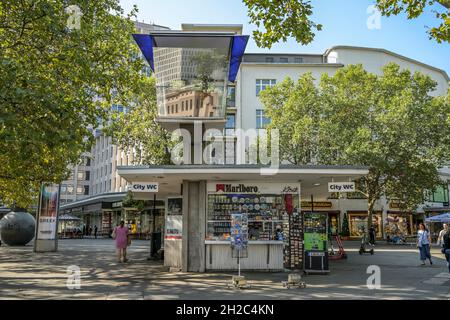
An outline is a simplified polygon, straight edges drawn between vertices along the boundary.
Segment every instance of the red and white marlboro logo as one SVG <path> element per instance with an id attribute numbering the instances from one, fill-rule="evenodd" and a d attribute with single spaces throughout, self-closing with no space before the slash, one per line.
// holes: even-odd
<path id="1" fill-rule="evenodd" d="M 226 184 L 216 184 L 216 192 L 236 193 L 257 193 L 258 191 L 258 187 L 256 186 L 246 186 L 243 184 L 236 185 Z"/>

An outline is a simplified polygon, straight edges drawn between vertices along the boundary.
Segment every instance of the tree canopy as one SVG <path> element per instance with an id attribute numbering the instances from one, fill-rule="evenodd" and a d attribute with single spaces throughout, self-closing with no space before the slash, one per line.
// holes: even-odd
<path id="1" fill-rule="evenodd" d="M 129 106 L 125 113 L 114 113 L 112 120 L 106 129 L 105 133 L 113 138 L 113 142 L 126 152 L 135 152 L 135 164 L 156 165 L 170 164 L 170 151 L 173 144 L 171 140 L 171 135 L 156 122 L 157 114 L 156 91 L 155 84 L 157 80 L 153 77 L 148 78 L 144 78 L 139 82 L 133 104 Z"/>
<path id="2" fill-rule="evenodd" d="M 315 32 L 322 30 L 323 25 L 315 22 L 310 18 L 313 14 L 313 7 L 310 0 L 242 0 L 248 9 L 248 14 L 251 23 L 257 24 L 258 30 L 253 31 L 253 36 L 257 45 L 263 48 L 271 48 L 272 45 L 280 41 L 286 41 L 288 37 L 293 37 L 299 43 L 303 45 L 309 44 L 314 40 Z M 376 0 L 376 6 L 384 16 L 398 15 L 404 11 L 407 15 L 408 19 L 413 19 L 418 17 L 427 9 L 438 3 L 448 9 L 450 6 L 450 1 L 446 0 Z M 434 10 L 436 17 L 441 23 L 437 26 L 428 29 L 430 38 L 435 39 L 438 43 L 445 42 L 450 42 L 450 16 L 448 10 Z"/>
<path id="3" fill-rule="evenodd" d="M 131 103 L 130 94 L 141 77 L 142 64 L 137 47 L 132 44 L 131 34 L 134 30 L 134 23 L 129 19 L 135 15 L 135 10 L 125 17 L 118 0 L 81 1 L 71 1 L 70 5 L 77 5 L 81 12 L 79 29 L 70 28 L 71 13 L 66 11 L 67 0 L 48 1 L 28 0 L 23 1 L 5 0 L 0 2 L 0 189 L 0 197 L 5 204 L 13 203 L 25 207 L 32 203 L 41 182 L 60 182 L 67 177 L 69 165 L 77 163 L 82 152 L 89 150 L 93 140 L 91 129 L 108 118 L 109 108 L 114 102 L 126 106 Z"/>
<path id="4" fill-rule="evenodd" d="M 446 165 L 450 156 L 450 96 L 435 97 L 431 95 L 437 84 L 429 77 L 418 72 L 413 74 L 393 63 L 385 66 L 382 75 L 369 74 L 361 65 L 351 65 L 338 70 L 334 76 L 324 74 L 317 86 L 310 73 L 302 75 L 297 82 L 287 78 L 281 83 L 260 93 L 260 99 L 264 105 L 267 114 L 272 120 L 269 129 L 277 128 L 280 133 L 280 158 L 293 164 L 360 165 L 369 167 L 369 174 L 364 180 L 363 190 L 369 201 L 369 211 L 371 215 L 376 199 L 383 195 L 389 198 L 400 199 L 404 209 L 411 210 L 422 202 L 425 190 L 432 190 L 440 183 L 438 169 Z"/>

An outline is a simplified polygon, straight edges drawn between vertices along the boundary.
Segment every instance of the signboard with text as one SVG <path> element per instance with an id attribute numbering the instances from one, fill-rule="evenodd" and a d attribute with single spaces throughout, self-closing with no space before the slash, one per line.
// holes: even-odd
<path id="1" fill-rule="evenodd" d="M 337 192 L 343 193 L 346 192 L 356 192 L 356 187 L 355 182 L 329 182 L 328 185 L 328 192 L 332 192 L 330 193 Z"/>
<path id="2" fill-rule="evenodd" d="M 157 182 L 133 182 L 132 184 L 128 186 L 128 190 L 134 192 L 151 192 L 153 193 L 158 192 L 159 188 L 159 183 Z"/>
<path id="3" fill-rule="evenodd" d="M 36 240 L 55 240 L 56 238 L 58 210 L 59 210 L 59 196 L 60 186 L 56 184 L 41 186 L 39 206 L 37 214 L 37 229 Z"/>

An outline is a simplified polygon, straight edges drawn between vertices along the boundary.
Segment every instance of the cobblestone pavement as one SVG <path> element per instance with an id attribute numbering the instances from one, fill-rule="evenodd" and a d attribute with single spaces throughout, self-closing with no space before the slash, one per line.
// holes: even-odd
<path id="1" fill-rule="evenodd" d="M 450 299 L 450 275 L 443 256 L 438 248 L 433 248 L 434 266 L 420 266 L 417 249 L 410 246 L 379 245 L 374 255 L 358 255 L 358 242 L 345 243 L 349 259 L 330 262 L 330 275 L 309 275 L 304 278 L 308 286 L 304 289 L 284 289 L 281 282 L 287 279 L 288 273 L 243 272 L 252 287 L 244 290 L 228 289 L 226 285 L 233 273 L 193 273 L 169 272 L 160 262 L 147 261 L 149 241 L 134 241 L 129 250 L 129 263 L 125 264 L 117 263 L 112 239 L 83 239 L 81 240 L 59 240 L 59 252 L 40 254 L 33 253 L 31 244 L 24 247 L 0 246 L 0 299 L 134 299 L 212 299 L 216 300 L 237 299 L 404 299 Z M 366 283 L 369 276 L 366 272 L 369 265 L 378 265 L 381 270 L 381 289 L 369 290 Z M 81 289 L 67 289 L 67 268 L 73 264 L 81 269 Z"/>

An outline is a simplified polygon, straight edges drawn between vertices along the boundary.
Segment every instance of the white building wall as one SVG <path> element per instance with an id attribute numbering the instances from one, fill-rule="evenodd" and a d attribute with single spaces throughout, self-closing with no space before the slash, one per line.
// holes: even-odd
<path id="1" fill-rule="evenodd" d="M 412 72 L 418 71 L 428 75 L 437 82 L 437 88 L 433 95 L 445 95 L 447 92 L 449 79 L 443 72 L 435 69 L 435 68 L 427 66 L 419 62 L 415 62 L 411 59 L 402 57 L 393 53 L 392 54 L 375 49 L 359 48 L 342 48 L 336 47 L 336 49 L 332 49 L 329 51 L 328 60 L 330 62 L 340 63 L 345 65 L 354 64 L 362 64 L 366 70 L 379 75 L 382 74 L 382 68 L 387 64 L 393 62 L 399 65 L 402 69 L 406 69 Z"/>
<path id="2" fill-rule="evenodd" d="M 276 79 L 277 84 L 281 82 L 287 77 L 291 77 L 296 82 L 301 75 L 311 72 L 313 77 L 318 81 L 323 73 L 327 73 L 333 75 L 340 66 L 339 65 L 311 64 L 302 65 L 298 64 L 280 64 L 268 63 L 262 64 L 242 63 L 239 78 L 239 82 L 236 88 L 236 105 L 238 109 L 238 115 L 237 128 L 241 128 L 246 130 L 256 128 L 256 109 L 263 109 L 263 106 L 256 94 L 256 79 Z"/>

